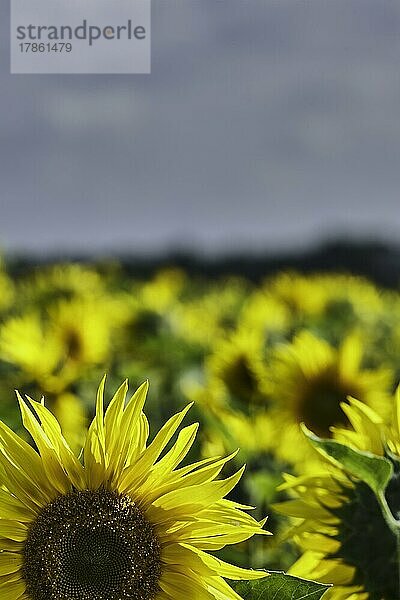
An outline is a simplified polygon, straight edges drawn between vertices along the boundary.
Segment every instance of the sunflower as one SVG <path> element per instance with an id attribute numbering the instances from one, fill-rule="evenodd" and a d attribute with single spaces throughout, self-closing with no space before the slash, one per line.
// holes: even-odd
<path id="1" fill-rule="evenodd" d="M 333 583 L 334 587 L 327 593 L 327 600 L 396 600 L 400 597 L 399 570 L 396 535 L 388 525 L 376 496 L 366 484 L 348 473 L 337 463 L 333 463 L 326 458 L 326 468 L 319 474 L 294 477 L 290 475 L 285 476 L 286 482 L 281 488 L 292 492 L 296 497 L 275 507 L 281 513 L 300 519 L 290 532 L 302 551 L 302 555 L 289 571 L 294 575 L 305 576 L 310 575 L 319 581 Z M 398 392 L 395 404 L 396 410 L 393 420 L 394 425 L 388 429 L 377 414 L 364 404 L 352 398 L 342 406 L 353 428 L 347 430 L 340 428 L 334 431 L 334 439 L 348 446 L 380 456 L 385 456 L 393 464 L 393 474 L 384 493 L 388 506 L 395 519 L 400 515 L 400 394 Z"/>
<path id="2" fill-rule="evenodd" d="M 141 345 L 154 338 L 164 334 L 170 334 L 172 327 L 171 314 L 176 304 L 180 303 L 180 297 L 186 281 L 184 272 L 178 269 L 170 269 L 159 270 L 149 282 L 135 281 L 132 286 L 129 294 L 126 298 L 127 318 L 122 333 L 121 345 L 131 358 L 131 353 Z"/>
<path id="3" fill-rule="evenodd" d="M 266 287 L 258 289 L 249 295 L 243 306 L 238 319 L 239 326 L 245 329 L 258 330 L 266 336 L 276 338 L 287 333 L 291 325 L 291 317 L 290 312 L 286 304 L 277 298 Z"/>
<path id="4" fill-rule="evenodd" d="M 327 299 L 327 291 L 325 286 L 318 275 L 313 276 L 309 276 L 294 272 L 282 272 L 277 275 L 267 280 L 264 285 L 264 289 L 273 294 L 281 303 L 287 307 L 294 317 L 316 316 L 322 313 L 326 305 Z"/>
<path id="5" fill-rule="evenodd" d="M 244 279 L 231 277 L 219 280 L 212 285 L 206 285 L 193 281 L 191 288 L 191 295 L 175 305 L 171 318 L 175 333 L 184 340 L 198 344 L 206 349 L 212 348 L 215 339 L 224 335 L 235 327 L 238 314 L 249 290 L 249 284 Z"/>
<path id="6" fill-rule="evenodd" d="M 318 319 L 318 317 L 333 318 L 340 315 L 341 319 L 346 318 L 350 321 L 361 320 L 368 323 L 376 319 L 377 314 L 383 310 L 383 300 L 382 293 L 370 282 L 366 279 L 350 275 L 334 274 L 318 274 L 304 275 L 294 272 L 283 272 L 265 282 L 264 290 L 272 294 L 289 309 L 293 317 L 297 317 L 300 321 L 306 319 Z"/>
<path id="7" fill-rule="evenodd" d="M 246 513 L 243 506 L 224 498 L 240 479 L 243 469 L 225 479 L 216 479 L 224 465 L 233 457 L 211 458 L 183 467 L 177 467 L 193 445 L 198 424 L 189 425 L 179 432 L 175 443 L 170 443 L 189 409 L 190 405 L 167 421 L 151 442 L 147 443 L 149 428 L 143 410 L 148 384 L 143 384 L 126 404 L 127 382 L 122 384 L 112 399 L 105 414 L 103 406 L 104 378 L 98 390 L 95 416 L 88 430 L 82 454 L 82 463 L 73 453 L 64 438 L 57 420 L 45 407 L 44 403 L 18 397 L 24 425 L 37 445 L 37 452 L 0 421 L 0 464 L 3 486 L 0 490 L 0 594 L 6 600 L 118 600 L 240 599 L 224 579 L 254 579 L 264 577 L 266 572 L 243 569 L 224 562 L 208 552 L 248 539 L 255 534 L 262 533 L 265 520 L 258 522 Z"/>
<path id="8" fill-rule="evenodd" d="M 53 336 L 46 335 L 46 329 L 38 312 L 31 310 L 20 316 L 13 316 L 6 320 L 0 329 L 0 358 L 4 361 L 18 367 L 28 380 L 33 380 L 43 382 L 49 378 L 61 359 L 60 349 Z"/>
<path id="9" fill-rule="evenodd" d="M 115 331 L 125 322 L 126 311 L 120 298 L 113 298 L 104 296 L 98 298 L 78 297 L 68 300 L 60 300 L 50 305 L 45 312 L 31 309 L 20 315 L 7 319 L 0 330 L 0 358 L 18 367 L 29 381 L 33 380 L 43 389 L 52 393 L 58 393 L 63 390 L 89 368 L 105 362 L 108 358 Z"/>
<path id="10" fill-rule="evenodd" d="M 107 357 L 109 351 L 111 332 L 113 321 L 112 307 L 105 300 L 76 298 L 72 300 L 58 302 L 49 309 L 49 326 L 50 332 L 60 346 L 64 362 L 74 366 L 85 366 L 104 362 Z"/>
<path id="11" fill-rule="evenodd" d="M 312 430 L 323 437 L 331 437 L 331 427 L 337 425 L 348 425 L 348 417 L 342 409 L 342 403 L 349 395 L 357 398 L 373 408 L 381 415 L 387 416 L 390 405 L 390 393 L 393 376 L 389 369 L 381 368 L 375 370 L 363 368 L 363 349 L 361 336 L 354 333 L 344 338 L 338 348 L 306 331 L 301 331 L 292 343 L 277 347 L 270 363 L 270 375 L 272 383 L 272 396 L 275 406 L 272 415 L 277 435 L 276 450 L 280 458 L 296 464 L 313 455 L 299 429 L 298 424 L 303 422 Z"/>
<path id="12" fill-rule="evenodd" d="M 80 263 L 61 263 L 50 266 L 33 269 L 32 274 L 21 281 L 18 287 L 18 297 L 24 300 L 20 303 L 24 306 L 28 303 L 42 307 L 62 299 L 66 300 L 78 297 L 98 297 L 104 294 L 104 283 L 99 273 L 91 266 Z"/>
<path id="13" fill-rule="evenodd" d="M 238 446 L 247 458 L 271 448 L 270 439 L 272 438 L 271 423 L 268 413 L 268 389 L 266 383 L 266 368 L 264 358 L 264 336 L 260 330 L 240 327 L 230 334 L 216 340 L 212 352 L 205 359 L 204 379 L 200 380 L 197 373 L 190 373 L 181 379 L 181 389 L 186 397 L 200 408 L 206 427 L 202 451 L 204 455 L 223 452 L 231 453 Z"/>
<path id="14" fill-rule="evenodd" d="M 211 380 L 215 379 L 220 382 L 228 394 L 231 402 L 240 404 L 241 408 L 247 410 L 256 404 L 263 404 L 267 402 L 267 392 L 265 388 L 266 370 L 264 359 L 264 350 L 265 340 L 261 331 L 254 329 L 237 328 L 230 336 L 226 336 L 215 343 L 213 351 L 206 359 L 206 369 Z"/>
<path id="15" fill-rule="evenodd" d="M 230 406 L 227 399 L 225 390 L 216 381 L 208 387 L 189 385 L 183 390 L 188 399 L 193 400 L 200 409 L 206 426 L 203 431 L 202 444 L 202 454 L 206 456 L 217 454 L 232 453 L 238 446 L 241 451 L 241 455 L 245 457 L 246 462 L 252 457 L 257 456 L 264 451 L 271 451 L 271 439 L 273 435 L 273 425 L 267 411 L 258 410 L 251 414 L 247 414 Z"/>
<path id="16" fill-rule="evenodd" d="M 185 276 L 184 272 L 176 268 L 170 268 L 161 270 L 157 272 L 153 279 L 134 289 L 137 295 L 137 302 L 141 309 L 155 312 L 161 314 L 168 312 L 174 305 L 177 301 L 185 285 Z"/>
<path id="17" fill-rule="evenodd" d="M 325 287 L 327 295 L 325 308 L 324 312 L 327 317 L 332 317 L 341 311 L 345 313 L 349 318 L 352 313 L 354 319 L 360 320 L 367 324 L 373 324 L 385 308 L 385 303 L 387 298 L 387 294 L 380 290 L 372 283 L 365 278 L 351 275 L 333 274 L 326 275 L 314 276 L 314 281 L 319 281 L 320 285 Z"/>

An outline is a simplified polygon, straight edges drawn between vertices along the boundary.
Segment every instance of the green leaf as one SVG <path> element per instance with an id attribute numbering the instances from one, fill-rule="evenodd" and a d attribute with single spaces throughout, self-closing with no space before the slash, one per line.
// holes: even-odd
<path id="1" fill-rule="evenodd" d="M 282 572 L 271 572 L 266 578 L 249 582 L 241 582 L 235 585 L 236 592 L 245 600 L 319 600 L 331 586 L 290 576 Z"/>
<path id="2" fill-rule="evenodd" d="M 384 491 L 393 473 L 393 467 L 389 460 L 364 451 L 354 449 L 333 440 L 325 439 L 320 438 L 314 434 L 302 423 L 302 429 L 312 444 L 312 445 L 321 450 L 329 457 L 340 463 L 348 472 L 364 482 L 369 486 L 377 496 Z"/>

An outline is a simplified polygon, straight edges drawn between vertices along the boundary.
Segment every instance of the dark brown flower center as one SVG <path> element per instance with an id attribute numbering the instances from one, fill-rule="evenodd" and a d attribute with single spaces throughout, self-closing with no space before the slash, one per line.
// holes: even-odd
<path id="1" fill-rule="evenodd" d="M 338 374 L 334 371 L 327 370 L 322 372 L 314 379 L 309 382 L 306 388 L 303 392 L 299 404 L 299 421 L 304 421 L 307 426 L 314 432 L 323 437 L 331 437 L 330 427 L 334 425 L 341 426 L 347 426 L 349 422 L 347 417 L 341 407 L 341 403 L 346 401 L 348 395 L 359 398 L 360 395 L 356 387 L 339 381 Z"/>
<path id="2" fill-rule="evenodd" d="M 142 512 L 128 496 L 101 489 L 96 491 L 75 491 L 58 498 L 44 508 L 30 528 L 24 549 L 24 562 L 23 573 L 29 598 L 36 600 L 151 600 L 159 593 L 158 581 L 161 574 L 161 557 L 160 544 L 152 526 L 145 518 Z"/>

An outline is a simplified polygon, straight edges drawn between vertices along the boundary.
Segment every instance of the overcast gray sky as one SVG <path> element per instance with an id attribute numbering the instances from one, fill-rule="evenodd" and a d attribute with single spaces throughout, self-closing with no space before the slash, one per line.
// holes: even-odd
<path id="1" fill-rule="evenodd" d="M 307 244 L 329 234 L 374 235 L 396 240 L 400 225 L 400 2 L 393 0 L 153 0 L 152 51 L 152 75 L 101 76 L 93 75 L 9 75 L 9 1 L 2 0 L 0 7 L 0 244 L 7 250 L 49 252 L 60 249 L 76 251 L 160 250 L 177 246 L 199 248 L 212 252 L 241 248 L 278 249 Z"/>

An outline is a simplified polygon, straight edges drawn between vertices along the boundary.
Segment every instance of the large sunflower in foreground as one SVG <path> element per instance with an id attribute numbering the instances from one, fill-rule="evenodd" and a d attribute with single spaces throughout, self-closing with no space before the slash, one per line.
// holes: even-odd
<path id="1" fill-rule="evenodd" d="M 24 425 L 37 445 L 38 453 L 0 421 L 0 467 L 3 486 L 0 490 L 0 597 L 4 600 L 122 600 L 236 599 L 240 598 L 223 579 L 252 579 L 264 577 L 267 573 L 237 568 L 207 553 L 230 544 L 240 542 L 263 530 L 264 521 L 259 523 L 242 510 L 243 506 L 223 498 L 238 483 L 242 470 L 226 479 L 216 479 L 224 465 L 232 457 L 207 459 L 184 467 L 177 467 L 193 444 L 198 424 L 183 428 L 171 446 L 171 439 L 178 430 L 189 407 L 169 419 L 148 445 L 148 421 L 142 411 L 148 386 L 143 384 L 126 404 L 127 383 L 119 388 L 104 415 L 103 406 L 104 379 L 97 394 L 96 414 L 88 430 L 81 461 L 73 454 L 62 435 L 58 422 L 42 403 L 27 399 L 34 412 L 22 398 L 18 396 Z"/>
<path id="2" fill-rule="evenodd" d="M 281 487 L 293 492 L 295 498 L 276 506 L 279 511 L 300 520 L 290 532 L 304 553 L 289 571 L 294 575 L 305 577 L 310 575 L 319 581 L 333 583 L 334 587 L 326 593 L 327 600 L 395 600 L 400 599 L 399 559 L 396 536 L 390 527 L 375 494 L 365 483 L 348 473 L 337 463 L 332 463 L 326 459 L 326 470 L 320 474 L 295 477 L 286 475 L 286 483 Z M 339 429 L 334 432 L 336 440 L 351 447 L 380 456 L 386 457 L 393 465 L 393 473 L 385 491 L 387 506 L 395 520 L 400 517 L 400 393 L 396 400 L 396 412 L 391 429 L 386 428 L 376 414 L 361 402 L 351 399 L 343 407 L 353 428 L 349 430 Z"/>

